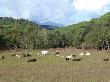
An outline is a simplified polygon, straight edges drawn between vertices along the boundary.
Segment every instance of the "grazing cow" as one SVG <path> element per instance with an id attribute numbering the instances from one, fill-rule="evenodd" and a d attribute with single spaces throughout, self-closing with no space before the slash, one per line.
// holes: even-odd
<path id="1" fill-rule="evenodd" d="M 13 57 L 17 55 L 15 54 L 10 55 Z"/>
<path id="2" fill-rule="evenodd" d="M 78 55 L 82 56 L 84 55 L 84 54 L 83 52 Z"/>
<path id="3" fill-rule="evenodd" d="M 72 58 L 74 56 L 72 55 L 68 56 L 67 57 L 66 55 L 65 60 L 68 60 Z"/>
<path id="4" fill-rule="evenodd" d="M 5 59 L 5 57 L 3 55 L 0 59 Z"/>
<path id="5" fill-rule="evenodd" d="M 69 55 L 71 56 L 67 56 L 66 58 L 70 58 L 69 59 L 73 57 L 73 55 Z"/>
<path id="6" fill-rule="evenodd" d="M 57 55 L 55 56 L 59 56 L 61 55 Z"/>
<path id="7" fill-rule="evenodd" d="M 107 57 L 106 59 L 102 59 L 105 61 L 109 61 L 109 59 Z"/>
<path id="8" fill-rule="evenodd" d="M 29 53 L 27 53 L 27 57 L 31 57 L 31 54 Z"/>
<path id="9" fill-rule="evenodd" d="M 48 51 L 41 51 L 42 53 L 42 55 L 48 55 Z"/>
<path id="10" fill-rule="evenodd" d="M 26 53 L 28 54 L 23 53 L 22 57 L 31 57 L 31 53 Z"/>
<path id="11" fill-rule="evenodd" d="M 16 57 L 20 58 L 22 56 L 16 55 Z"/>
<path id="12" fill-rule="evenodd" d="M 21 56 L 26 57 L 26 54 L 22 53 L 24 54 Z"/>
<path id="13" fill-rule="evenodd" d="M 84 55 L 90 55 L 90 52 L 88 52 Z"/>
<path id="14" fill-rule="evenodd" d="M 81 61 L 81 58 L 76 58 L 78 59 L 74 59 L 71 61 Z"/>
<path id="15" fill-rule="evenodd" d="M 65 59 L 66 61 L 70 59 L 71 58 L 66 58 L 65 56 Z"/>
<path id="16" fill-rule="evenodd" d="M 27 62 L 33 62 L 37 61 L 36 58 L 31 59 L 27 60 Z"/>
<path id="17" fill-rule="evenodd" d="M 76 55 L 72 55 L 72 57 L 76 57 Z"/>
<path id="18" fill-rule="evenodd" d="M 55 55 L 59 55 L 60 52 L 56 51 Z"/>

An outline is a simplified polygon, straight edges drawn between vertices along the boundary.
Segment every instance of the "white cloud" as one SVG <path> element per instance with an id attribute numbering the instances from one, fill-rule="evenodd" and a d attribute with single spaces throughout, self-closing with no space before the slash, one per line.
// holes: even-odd
<path id="1" fill-rule="evenodd" d="M 75 0 L 73 3 L 74 7 L 78 10 L 82 10 L 91 11 L 96 11 L 94 12 L 99 11 L 101 10 L 110 3 L 110 0 Z"/>
<path id="2" fill-rule="evenodd" d="M 58 1 L 60 0 L 37 0 L 35 6 L 37 8 L 33 8 L 32 10 L 33 14 L 32 12 L 33 16 L 37 17 L 43 22 L 50 21 L 54 21 L 55 23 L 58 19 L 62 19 L 65 18 L 70 11 L 71 8 L 73 10 L 71 6 L 73 5 L 70 5 L 68 0 Z"/>
<path id="3" fill-rule="evenodd" d="M 55 22 L 59 20 L 65 19 L 65 16 L 66 18 L 69 14 L 70 16 L 70 12 L 72 14 L 71 12 L 73 12 L 73 7 L 72 3 L 71 6 L 69 0 L 61 0 L 63 1 L 57 0 L 0 0 L 0 16 L 11 16 L 17 18 L 27 18 L 29 19 L 34 18 L 35 20 L 39 20 L 41 22 L 45 22 L 50 21 Z"/>
<path id="4" fill-rule="evenodd" d="M 22 0 L 23 1 L 18 0 L 20 1 L 14 0 L 9 0 L 11 1 L 7 0 L 0 0 L 0 16 L 7 16 L 11 17 L 9 16 L 16 18 L 29 18 L 30 16 L 30 6 L 29 5 L 31 0 L 26 0 L 28 1 Z"/>
<path id="5" fill-rule="evenodd" d="M 53 22 L 67 25 L 68 24 L 76 23 L 80 21 L 87 20 L 91 19 L 93 17 L 100 16 L 104 13 L 110 11 L 110 6 L 109 8 L 110 0 L 0 0 L 0 16 L 7 16 L 11 17 L 9 16 L 16 18 L 24 18 L 32 20 L 37 20 L 43 23 L 44 22 Z M 96 12 L 101 12 L 97 14 Z"/>

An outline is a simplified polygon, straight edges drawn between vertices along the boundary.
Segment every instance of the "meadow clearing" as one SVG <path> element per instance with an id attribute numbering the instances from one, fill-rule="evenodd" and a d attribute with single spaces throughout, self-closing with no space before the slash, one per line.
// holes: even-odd
<path id="1" fill-rule="evenodd" d="M 69 50 L 60 50 L 60 55 L 63 56 L 74 54 L 81 58 L 81 61 L 73 61 L 71 60 L 67 61 L 66 62 L 64 58 L 62 58 L 59 56 L 53 55 L 55 54 L 55 50 L 51 50 L 49 51 L 49 55 L 43 56 L 41 54 L 40 50 L 24 50 L 16 51 L 12 50 L 6 51 L 0 51 L 0 56 L 5 56 L 5 59 L 1 60 L 0 61 L 0 82 L 110 82 L 110 61 L 103 61 L 104 58 L 109 57 L 110 53 L 106 51 L 91 51 L 90 50 L 91 54 L 90 56 L 79 56 L 79 54 L 83 51 L 81 50 L 75 49 L 71 50 L 67 49 Z M 34 57 L 38 60 L 35 62 L 26 62 L 28 58 L 20 57 L 22 58 L 14 57 L 10 56 L 13 54 L 23 55 L 22 54 L 24 53 L 28 53 L 27 52 L 32 54 L 32 57 Z M 39 53 L 40 55 L 37 54 Z"/>

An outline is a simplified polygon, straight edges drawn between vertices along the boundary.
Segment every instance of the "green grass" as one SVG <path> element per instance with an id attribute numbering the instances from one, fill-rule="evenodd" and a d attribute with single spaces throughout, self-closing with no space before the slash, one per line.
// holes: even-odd
<path id="1" fill-rule="evenodd" d="M 36 50 L 32 50 L 28 51 L 24 50 L 16 52 L 17 51 L 11 50 L 13 51 L 5 51 L 0 53 L 0 56 L 4 55 L 5 57 L 5 59 L 4 60 L 0 60 L 0 82 L 110 82 L 110 61 L 107 62 L 103 61 L 103 58 L 105 58 L 110 55 L 110 53 L 108 53 L 105 51 L 101 52 L 103 51 L 96 52 L 98 51 L 91 51 L 91 55 L 89 56 L 82 56 L 81 59 L 83 59 L 79 62 L 76 62 L 71 60 L 69 61 L 65 61 L 64 58 L 58 57 L 54 55 L 55 51 L 49 51 L 50 55 L 46 56 L 37 55 L 37 53 L 38 51 L 41 55 L 41 52 Z M 26 53 L 28 52 L 32 53 L 32 56 L 37 58 L 38 61 L 33 63 L 33 62 L 30 63 L 26 62 L 27 58 L 23 58 L 11 57 L 11 55 L 15 53 L 19 55 L 23 55 L 21 54 Z M 59 55 L 65 55 L 63 56 L 74 54 L 76 54 L 78 58 L 79 57 L 78 54 L 79 54 L 83 51 L 82 50 L 78 50 L 74 49 L 75 50 L 71 50 L 67 49 L 69 50 L 63 50 L 59 51 L 62 53 Z"/>

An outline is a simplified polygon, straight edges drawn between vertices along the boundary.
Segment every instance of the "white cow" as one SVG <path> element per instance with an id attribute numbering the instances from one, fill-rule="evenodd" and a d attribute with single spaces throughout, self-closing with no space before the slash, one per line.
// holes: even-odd
<path id="1" fill-rule="evenodd" d="M 57 55 L 55 56 L 59 56 L 61 55 Z"/>
<path id="2" fill-rule="evenodd" d="M 84 54 L 83 52 L 78 55 L 82 56 L 84 55 Z"/>
<path id="3" fill-rule="evenodd" d="M 47 55 L 48 53 L 48 51 L 41 51 L 42 53 L 42 55 Z"/>
<path id="4" fill-rule="evenodd" d="M 65 60 L 69 60 L 74 56 L 72 55 L 68 56 L 67 57 L 66 55 Z"/>
<path id="5" fill-rule="evenodd" d="M 70 58 L 69 59 L 73 57 L 73 55 L 69 55 L 71 56 L 66 56 L 66 58 Z"/>
<path id="6" fill-rule="evenodd" d="M 18 55 L 15 56 L 20 58 L 20 56 Z"/>
<path id="7" fill-rule="evenodd" d="M 88 52 L 84 55 L 90 55 L 90 52 Z"/>

